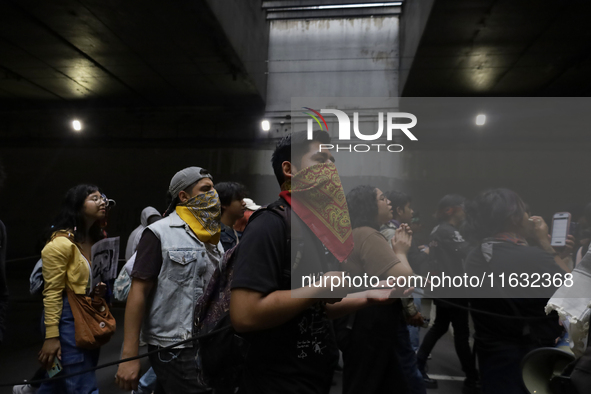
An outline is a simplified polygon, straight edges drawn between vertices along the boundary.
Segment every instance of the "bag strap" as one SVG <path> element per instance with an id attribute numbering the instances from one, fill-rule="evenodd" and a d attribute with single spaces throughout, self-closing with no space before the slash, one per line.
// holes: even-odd
<path id="1" fill-rule="evenodd" d="M 261 208 L 254 212 L 249 219 L 245 228 L 245 232 L 249 224 L 264 212 L 271 212 L 281 218 L 285 226 L 286 234 L 287 235 L 284 260 L 289 263 L 288 268 L 284 268 L 283 273 L 283 278 L 287 280 L 291 278 L 291 240 L 292 236 L 291 215 L 291 209 L 288 209 L 289 205 L 283 198 L 280 198 L 267 206 Z"/>
<path id="2" fill-rule="evenodd" d="M 56 237 L 64 237 L 66 238 L 75 245 L 87 263 L 89 268 L 89 278 L 87 284 L 86 290 L 86 294 L 89 295 L 92 288 L 92 267 L 90 263 L 90 259 L 86 256 L 84 252 L 80 246 L 77 242 L 75 242 L 74 234 L 69 231 L 65 230 L 59 230 L 52 234 L 49 242 L 53 241 Z"/>

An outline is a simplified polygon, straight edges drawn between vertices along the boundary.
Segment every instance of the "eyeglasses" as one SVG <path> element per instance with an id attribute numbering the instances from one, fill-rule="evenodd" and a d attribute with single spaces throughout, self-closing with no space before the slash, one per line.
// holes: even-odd
<path id="1" fill-rule="evenodd" d="M 107 207 L 110 205 L 110 201 L 111 201 L 115 202 L 113 200 L 109 200 L 105 194 L 101 194 L 100 196 L 95 195 L 90 198 L 90 201 L 93 201 L 95 204 L 100 205 L 103 201 Z"/>

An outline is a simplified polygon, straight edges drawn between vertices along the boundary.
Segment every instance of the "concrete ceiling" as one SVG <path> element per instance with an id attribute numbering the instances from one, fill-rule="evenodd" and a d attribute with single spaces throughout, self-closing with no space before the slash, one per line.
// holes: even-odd
<path id="1" fill-rule="evenodd" d="M 0 5 L 0 110 L 84 106 L 107 107 L 133 106 L 156 107 L 193 106 L 262 106 L 265 93 L 255 85 L 205 0 L 140 1 L 92 0 L 4 0 Z M 580 0 L 562 1 L 530 0 L 435 0 L 401 94 L 408 96 L 587 96 L 591 91 L 591 30 L 587 28 L 591 9 L 591 2 Z M 254 7 L 273 8 L 354 2 L 350 0 L 263 1 Z"/>
<path id="2" fill-rule="evenodd" d="M 122 1 L 112 0 L 2 0 L 0 4 L 0 135 L 3 144 L 27 145 L 34 141 L 42 145 L 47 138 L 68 139 L 72 135 L 67 123 L 74 116 L 86 118 L 88 126 L 84 138 L 98 138 L 159 141 L 165 138 L 187 141 L 193 138 L 217 138 L 253 140 L 265 106 L 268 34 L 268 18 L 291 18 L 302 13 L 311 18 L 324 16 L 326 10 L 298 9 L 309 6 L 373 2 L 369 0 L 279 0 L 275 1 L 213 0 Z M 406 97 L 459 96 L 588 96 L 591 91 L 591 30 L 587 28 L 591 9 L 591 2 L 580 0 L 553 2 L 546 0 L 410 0 L 402 3 L 402 24 L 418 22 L 422 5 L 425 23 L 411 52 L 402 47 L 401 72 L 401 95 Z M 398 13 L 401 6 L 397 3 L 378 12 Z M 363 15 L 368 9 L 346 9 L 352 15 Z"/>
<path id="3" fill-rule="evenodd" d="M 433 1 L 411 0 L 415 2 L 432 3 L 432 8 L 402 91 L 400 95 L 413 97 L 430 96 L 588 96 L 591 92 L 591 30 L 589 24 L 591 13 L 591 2 L 583 0 L 558 1 L 540 0 L 437 0 Z"/>
<path id="4" fill-rule="evenodd" d="M 198 105 L 203 106 L 221 105 L 252 106 L 262 105 L 264 94 L 258 91 L 205 0 L 186 1 L 182 0 L 152 1 L 128 0 L 5 0 L 0 2 L 0 105 L 3 110 L 26 108 L 52 108 L 79 105 L 101 107 L 134 106 L 161 107 Z"/>

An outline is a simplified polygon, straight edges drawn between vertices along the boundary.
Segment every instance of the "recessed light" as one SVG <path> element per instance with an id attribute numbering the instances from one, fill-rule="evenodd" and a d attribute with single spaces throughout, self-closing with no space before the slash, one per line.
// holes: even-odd
<path id="1" fill-rule="evenodd" d="M 261 123 L 262 130 L 265 131 L 269 131 L 270 129 L 270 122 L 267 120 L 263 120 Z"/>
<path id="2" fill-rule="evenodd" d="M 477 125 L 481 126 L 485 124 L 486 120 L 486 115 L 482 114 L 478 114 L 476 118 L 476 125 Z"/>
<path id="3" fill-rule="evenodd" d="M 82 125 L 80 121 L 78 120 L 73 120 L 72 122 L 72 126 L 75 131 L 81 131 L 82 127 Z"/>

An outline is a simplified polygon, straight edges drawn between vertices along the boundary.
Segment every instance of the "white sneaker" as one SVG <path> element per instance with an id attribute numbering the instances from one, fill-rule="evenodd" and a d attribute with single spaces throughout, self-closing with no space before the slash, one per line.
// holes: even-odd
<path id="1" fill-rule="evenodd" d="M 31 384 L 27 384 L 25 385 L 21 385 L 13 386 L 13 390 L 12 393 L 15 394 L 34 394 L 37 392 L 38 388 L 36 388 L 30 385 Z"/>

